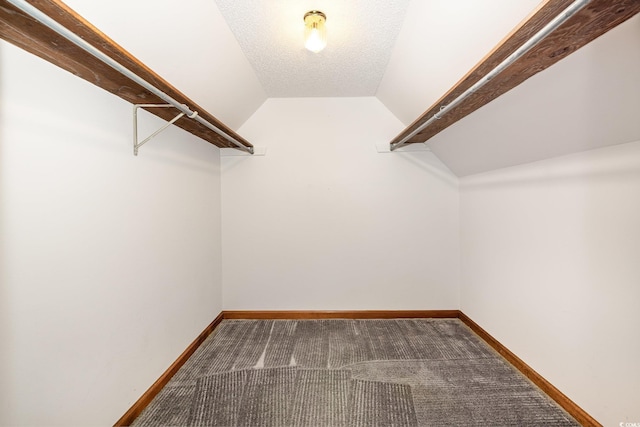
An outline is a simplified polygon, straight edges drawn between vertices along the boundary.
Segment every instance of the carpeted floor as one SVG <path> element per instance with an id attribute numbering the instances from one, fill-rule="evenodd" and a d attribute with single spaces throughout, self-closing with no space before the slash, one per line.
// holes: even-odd
<path id="1" fill-rule="evenodd" d="M 345 426 L 363 426 L 579 426 L 573 419 L 482 341 L 458 319 L 403 319 L 399 320 L 334 320 L 266 321 L 225 320 L 193 355 L 137 419 L 133 426 Z"/>

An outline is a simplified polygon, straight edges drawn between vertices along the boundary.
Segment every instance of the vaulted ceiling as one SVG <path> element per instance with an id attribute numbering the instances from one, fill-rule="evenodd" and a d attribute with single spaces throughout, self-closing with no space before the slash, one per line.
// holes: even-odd
<path id="1" fill-rule="evenodd" d="M 398 34 L 404 20 L 409 0 L 380 1 L 374 2 L 334 0 L 281 0 L 275 1 L 253 0 L 215 0 L 220 10 L 269 97 L 308 97 L 375 96 L 387 66 Z M 327 15 L 326 23 L 329 42 L 326 48 L 317 54 L 306 50 L 303 45 L 304 14 L 315 7 Z"/>
<path id="2" fill-rule="evenodd" d="M 538 0 L 392 0 L 388 1 L 288 0 L 277 1 L 185 0 L 178 4 L 173 0 L 112 0 L 106 3 L 89 0 L 65 0 L 68 5 L 184 93 L 236 130 L 270 97 L 345 96 L 376 96 L 399 120 L 398 133 L 436 101 L 538 5 Z M 640 140 L 640 17 L 638 15 L 440 133 L 427 143 L 437 155 L 458 177 L 602 146 Z M 328 47 L 317 56 L 302 49 L 302 13 L 315 8 L 327 12 Z"/>

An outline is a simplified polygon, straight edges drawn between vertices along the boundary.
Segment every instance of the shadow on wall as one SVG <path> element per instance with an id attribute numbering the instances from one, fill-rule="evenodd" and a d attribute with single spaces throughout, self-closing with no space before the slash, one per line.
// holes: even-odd
<path id="1" fill-rule="evenodd" d="M 384 152 L 377 155 L 401 159 L 406 162 L 438 179 L 453 188 L 458 188 L 458 179 L 440 160 L 435 154 L 429 151 L 398 151 L 391 153 Z M 225 161 L 221 163 L 222 173 L 231 171 L 244 162 L 251 161 L 260 161 L 263 156 L 252 156 L 241 154 L 242 155 L 225 156 Z M 270 156 L 275 155 L 267 149 L 265 156 Z"/>
<path id="2" fill-rule="evenodd" d="M 622 178 L 640 178 L 640 164 L 635 156 L 610 156 L 601 161 L 580 165 L 564 166 L 560 163 L 576 156 L 584 156 L 584 152 L 564 156 L 553 159 L 542 160 L 531 164 L 544 163 L 549 166 L 542 173 L 539 168 L 524 170 L 519 169 L 521 165 L 501 170 L 506 173 L 494 174 L 490 172 L 486 174 L 470 175 L 472 182 L 463 182 L 462 190 L 467 189 L 471 190 L 480 189 L 517 188 L 535 183 L 542 184 L 555 184 L 575 182 L 582 182 L 593 179 L 601 182 L 612 181 Z M 636 151 L 640 151 L 640 140 L 619 145 L 620 149 L 636 146 Z M 615 147 L 600 148 L 586 153 L 596 153 L 603 150 L 608 151 Z M 510 169 L 514 172 L 509 174 Z M 557 163 L 558 167 L 553 166 Z"/>
<path id="3" fill-rule="evenodd" d="M 403 152 L 398 151 L 390 154 L 398 157 L 437 178 L 446 184 L 453 188 L 458 188 L 458 179 L 442 162 L 434 153 L 430 152 L 423 153 Z"/>
<path id="4" fill-rule="evenodd" d="M 3 45 L 0 41 L 0 341 L 2 344 L 0 347 L 0 378 L 7 379 L 9 374 L 10 361 L 6 350 L 9 346 L 11 341 L 9 326 L 9 312 L 8 301 L 10 296 L 7 293 L 7 278 L 6 251 L 5 246 L 6 242 L 5 235 L 5 212 L 3 208 L 6 204 L 5 200 L 4 175 L 6 170 L 4 150 L 5 133 L 4 122 L 5 122 L 4 111 L 5 107 L 3 101 L 3 82 L 2 78 L 3 74 Z M 0 382 L 0 413 L 8 413 L 9 409 L 9 390 L 6 389 L 8 382 L 4 380 Z"/>
<path id="5" fill-rule="evenodd" d="M 638 392 L 634 387 L 640 378 L 637 356 L 640 346 L 638 331 L 637 302 L 640 298 L 638 254 L 640 250 L 640 141 L 636 141 L 467 177 L 461 180 L 461 199 L 463 247 L 463 282 L 468 294 L 462 310 L 479 313 L 484 310 L 483 323 L 489 324 L 491 317 L 504 345 L 518 348 L 517 353 L 604 425 L 617 425 L 619 421 L 638 419 Z M 554 349 L 553 359 L 538 350 L 543 347 Z M 513 321 L 508 325 L 497 320 L 510 314 Z M 587 372 L 593 380 L 585 389 L 583 380 Z M 530 338 L 520 339 L 523 326 L 528 329 Z M 471 300 L 482 294 L 486 299 Z"/>
<path id="6" fill-rule="evenodd" d="M 210 157 L 205 154 L 210 150 L 219 150 L 214 145 L 191 134 L 175 125 L 171 125 L 139 149 L 138 158 L 144 158 L 167 166 L 196 171 L 209 175 L 217 173 L 218 165 L 211 165 Z M 144 110 L 138 110 L 138 136 L 141 141 L 162 127 L 166 122 Z M 128 142 L 131 148 L 130 156 L 134 156 L 132 151 L 133 142 L 132 138 L 133 130 L 131 130 Z M 184 118 L 180 120 L 192 120 Z"/>

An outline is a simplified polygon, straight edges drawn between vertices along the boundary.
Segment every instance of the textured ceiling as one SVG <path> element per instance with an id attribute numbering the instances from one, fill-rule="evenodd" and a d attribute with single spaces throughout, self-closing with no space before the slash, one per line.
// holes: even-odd
<path id="1" fill-rule="evenodd" d="M 404 19 L 409 0 L 391 0 L 374 2 L 361 0 L 282 0 L 274 1 L 252 0 L 216 0 L 219 9 L 255 71 L 268 97 L 323 97 L 346 96 L 374 96 L 383 76 L 396 40 Z M 320 10 L 327 15 L 327 47 L 315 55 L 303 47 L 304 13 L 314 9 Z"/>
<path id="2" fill-rule="evenodd" d="M 183 0 L 177 9 L 175 0 L 112 0 L 104 3 L 93 0 L 64 0 L 75 10 L 202 106 L 234 128 L 249 118 L 267 97 L 375 96 L 395 115 L 407 124 L 421 114 L 537 5 L 540 0 L 391 0 L 387 1 L 343 0 Z M 585 150 L 640 140 L 640 18 L 637 16 L 455 124 L 429 141 L 429 147 L 458 177 Z M 328 13 L 328 47 L 318 55 L 304 50 L 302 38 L 304 12 L 316 8 Z M 171 29 L 164 32 L 141 30 L 140 23 L 153 23 L 153 27 Z M 259 139 L 250 141 L 260 147 Z"/>

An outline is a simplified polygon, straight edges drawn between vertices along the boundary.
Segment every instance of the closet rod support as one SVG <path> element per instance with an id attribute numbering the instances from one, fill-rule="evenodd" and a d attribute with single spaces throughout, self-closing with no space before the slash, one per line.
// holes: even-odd
<path id="1" fill-rule="evenodd" d="M 253 147 L 245 145 L 232 136 L 200 116 L 184 104 L 182 104 L 171 96 L 151 84 L 88 42 L 79 35 L 68 29 L 33 5 L 28 0 L 5 0 L 10 4 L 55 32 L 121 74 L 144 88 L 162 100 L 170 104 L 181 112 L 220 136 L 238 149 L 254 154 Z"/>
<path id="2" fill-rule="evenodd" d="M 138 142 L 138 127 L 137 112 L 139 108 L 170 108 L 175 107 L 171 104 L 133 104 L 133 148 L 134 156 L 137 156 L 139 148 L 147 142 L 159 134 L 182 117 L 185 116 L 185 112 L 181 112 L 174 118 L 168 122 L 152 134 L 140 142 Z M 193 118 L 199 113 L 194 112 L 187 117 Z"/>

